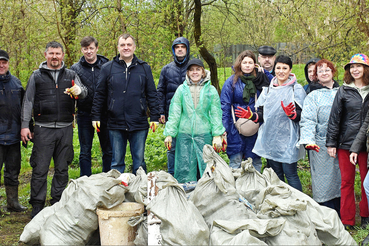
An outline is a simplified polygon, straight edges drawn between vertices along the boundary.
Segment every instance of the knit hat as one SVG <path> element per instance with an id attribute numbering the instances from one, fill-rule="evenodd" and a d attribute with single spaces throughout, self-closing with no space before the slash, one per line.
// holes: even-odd
<path id="1" fill-rule="evenodd" d="M 344 68 L 345 70 L 348 69 L 350 64 L 361 64 L 365 65 L 369 67 L 369 58 L 364 54 L 359 53 L 354 55 L 351 58 L 350 62 L 345 65 Z"/>
<path id="2" fill-rule="evenodd" d="M 9 61 L 9 56 L 7 52 L 3 50 L 0 50 L 0 60 L 4 60 Z"/>
<path id="3" fill-rule="evenodd" d="M 189 70 L 192 65 L 196 65 L 204 68 L 204 66 L 203 62 L 199 59 L 195 58 L 195 59 L 190 60 L 187 65 L 187 70 Z"/>

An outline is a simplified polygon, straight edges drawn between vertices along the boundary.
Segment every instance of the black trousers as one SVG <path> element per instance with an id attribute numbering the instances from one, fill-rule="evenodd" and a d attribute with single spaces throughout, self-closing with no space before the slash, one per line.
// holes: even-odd
<path id="1" fill-rule="evenodd" d="M 18 177 L 20 172 L 21 166 L 21 160 L 20 143 L 15 143 L 17 144 L 7 145 L 0 145 L 0 172 L 4 163 L 4 185 L 7 186 L 18 186 L 19 182 Z"/>
<path id="2" fill-rule="evenodd" d="M 51 193 L 52 200 L 51 201 L 52 204 L 59 201 L 64 190 L 68 182 L 68 165 L 72 162 L 74 154 L 73 149 L 73 129 L 72 125 L 64 128 L 49 128 L 41 127 L 36 125 L 34 131 L 34 144 L 30 160 L 30 164 L 33 168 L 31 182 L 31 198 L 29 203 L 33 205 L 43 205 L 45 204 L 47 189 L 47 176 L 51 160 L 52 157 L 54 161 L 54 170 L 55 172 L 52 180 Z"/>

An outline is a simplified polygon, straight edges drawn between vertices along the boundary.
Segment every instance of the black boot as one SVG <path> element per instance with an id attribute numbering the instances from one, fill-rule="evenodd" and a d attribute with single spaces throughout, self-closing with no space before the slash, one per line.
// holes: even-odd
<path id="1" fill-rule="evenodd" d="M 44 206 L 39 204 L 36 204 L 32 205 L 33 209 L 32 207 L 31 217 L 32 219 L 42 210 Z"/>
<path id="2" fill-rule="evenodd" d="M 368 224 L 369 226 L 369 217 L 361 217 L 361 227 L 365 229 L 367 226 Z"/>
<path id="3" fill-rule="evenodd" d="M 21 205 L 18 201 L 18 186 L 5 186 L 6 190 L 7 200 L 7 210 L 11 212 L 21 212 L 27 210 L 27 208 Z"/>

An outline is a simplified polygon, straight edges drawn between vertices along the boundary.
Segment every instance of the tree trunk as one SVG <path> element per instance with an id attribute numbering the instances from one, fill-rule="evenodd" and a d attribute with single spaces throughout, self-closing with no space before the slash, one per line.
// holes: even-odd
<path id="1" fill-rule="evenodd" d="M 217 66 L 215 58 L 211 55 L 203 43 L 201 36 L 201 15 L 202 9 L 201 0 L 194 0 L 195 5 L 194 12 L 194 36 L 196 45 L 201 55 L 209 66 L 211 74 L 211 81 L 213 86 L 217 89 L 218 93 L 220 93 L 219 81 L 217 75 Z"/>

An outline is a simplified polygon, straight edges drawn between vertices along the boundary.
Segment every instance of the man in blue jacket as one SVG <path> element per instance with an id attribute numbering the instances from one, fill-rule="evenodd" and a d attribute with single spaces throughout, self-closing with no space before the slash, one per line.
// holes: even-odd
<path id="1" fill-rule="evenodd" d="M 164 124 L 168 118 L 169 109 L 171 100 L 178 86 L 182 84 L 186 78 L 187 66 L 188 60 L 189 62 L 190 50 L 189 41 L 183 37 L 179 37 L 173 41 L 172 48 L 172 52 L 174 61 L 168 64 L 163 67 L 160 75 L 158 87 L 159 108 L 160 114 L 160 123 Z M 172 144 L 171 149 L 167 151 L 167 159 L 168 173 L 174 175 L 175 148 L 175 138 L 172 138 Z"/>
<path id="2" fill-rule="evenodd" d="M 129 140 L 133 163 L 133 173 L 135 174 L 140 165 L 146 172 L 146 165 L 144 159 L 145 144 L 149 127 L 147 113 L 149 108 L 150 114 L 151 126 L 154 132 L 160 116 L 158 108 L 157 93 L 150 66 L 145 62 L 137 58 L 134 54 L 136 47 L 133 36 L 126 34 L 121 34 L 118 39 L 118 49 L 119 53 L 113 60 L 106 63 L 102 66 L 100 77 L 94 96 L 92 110 L 92 123 L 95 128 L 98 129 L 103 116 L 104 105 L 107 105 L 107 125 L 113 153 L 111 168 L 116 169 L 122 173 L 125 171 L 125 159 L 127 140 Z"/>
<path id="3" fill-rule="evenodd" d="M 3 50 L 0 50 L 0 172 L 5 163 L 4 172 L 4 183 L 6 191 L 7 201 L 7 207 L 8 211 L 19 212 L 26 210 L 26 208 L 18 203 L 18 188 L 19 182 L 18 178 L 21 167 L 21 157 L 20 144 L 21 138 L 20 134 L 21 124 L 21 107 L 24 90 L 19 79 L 12 75 L 9 70 L 9 56 L 7 52 Z"/>
<path id="4" fill-rule="evenodd" d="M 77 101 L 78 115 L 77 113 L 78 132 L 80 147 L 79 166 L 80 164 L 80 176 L 89 176 L 92 174 L 91 169 L 91 150 L 95 131 L 91 123 L 91 111 L 94 93 L 100 74 L 101 68 L 104 63 L 108 62 L 107 58 L 101 55 L 97 54 L 98 50 L 98 42 L 94 37 L 86 36 L 80 42 L 83 55 L 78 62 L 72 65 L 70 69 L 77 73 L 83 84 L 88 90 L 88 95 L 83 99 Z M 102 172 L 108 172 L 111 168 L 112 153 L 107 126 L 107 114 L 103 112 L 100 129 L 97 131 L 103 155 L 102 159 L 103 165 Z"/>

